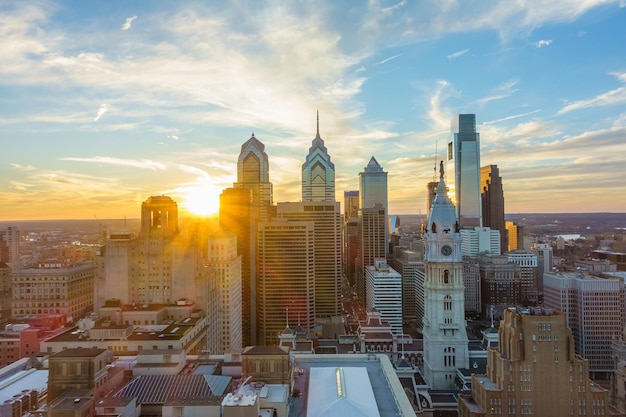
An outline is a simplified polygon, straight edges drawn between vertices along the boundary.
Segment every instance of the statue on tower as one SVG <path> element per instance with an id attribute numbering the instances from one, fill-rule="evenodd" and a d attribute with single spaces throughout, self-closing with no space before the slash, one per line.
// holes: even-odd
<path id="1" fill-rule="evenodd" d="M 442 159 L 440 162 L 440 179 L 443 179 L 444 177 L 444 164 Z"/>

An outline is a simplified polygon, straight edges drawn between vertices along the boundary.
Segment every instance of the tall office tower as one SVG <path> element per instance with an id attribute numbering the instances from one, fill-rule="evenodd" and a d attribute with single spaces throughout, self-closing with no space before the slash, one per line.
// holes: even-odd
<path id="1" fill-rule="evenodd" d="M 434 200 L 436 196 L 436 190 L 438 185 L 438 181 L 432 181 L 427 183 L 427 199 L 426 214 L 426 218 L 429 216 L 431 207 Z"/>
<path id="2" fill-rule="evenodd" d="M 315 232 L 313 222 L 289 221 L 285 219 L 278 219 L 259 224 L 258 263 L 257 285 L 258 289 L 257 317 L 258 345 L 275 345 L 278 341 L 278 334 L 291 323 L 293 329 L 297 323 L 308 331 L 313 330 L 315 315 Z"/>
<path id="3" fill-rule="evenodd" d="M 396 246 L 393 255 L 389 261 L 390 266 L 401 275 L 402 283 L 402 313 L 403 321 L 416 321 L 420 326 L 423 320 L 424 306 L 424 264 L 422 261 L 421 253 L 417 253 L 403 246 Z"/>
<path id="4" fill-rule="evenodd" d="M 508 262 L 519 265 L 520 269 L 521 293 L 523 305 L 537 305 L 539 301 L 539 292 L 537 278 L 537 256 L 533 253 L 523 250 L 509 251 L 506 254 Z"/>
<path id="5" fill-rule="evenodd" d="M 357 236 L 358 248 L 356 262 L 355 290 L 356 290 L 358 299 L 364 303 L 366 298 L 365 274 L 367 266 L 374 265 L 374 259 L 380 258 L 386 259 L 387 250 L 386 217 L 386 212 L 382 205 L 378 204 L 372 208 L 360 208 L 357 228 Z"/>
<path id="6" fill-rule="evenodd" d="M 303 221 L 312 222 L 314 230 L 315 315 L 320 318 L 341 315 L 341 280 L 342 276 L 341 247 L 341 221 L 340 202 L 286 202 L 277 204 L 277 217 L 287 219 L 291 221 Z"/>
<path id="7" fill-rule="evenodd" d="M 271 216 L 271 207 L 273 203 L 272 185 L 269 181 L 269 162 L 267 154 L 265 152 L 265 146 L 252 134 L 251 138 L 242 145 L 237 165 L 237 182 L 233 184 L 234 188 L 245 188 L 252 191 L 252 210 L 254 219 L 260 222 L 269 220 Z"/>
<path id="8" fill-rule="evenodd" d="M 265 146 L 252 134 L 251 138 L 242 145 L 237 164 L 237 182 L 233 184 L 233 188 L 242 188 L 250 190 L 252 194 L 252 203 L 250 207 L 250 240 L 249 249 L 250 253 L 248 265 L 242 268 L 249 268 L 249 281 L 250 319 L 246 320 L 244 312 L 244 323 L 250 322 L 249 337 L 244 334 L 244 340 L 249 340 L 251 344 L 257 344 L 255 324 L 258 320 L 255 316 L 257 309 L 256 279 L 258 223 L 271 220 L 273 207 L 273 198 L 272 185 L 269 181 L 269 160 L 265 150 Z M 244 286 L 247 284 L 244 279 Z"/>
<path id="9" fill-rule="evenodd" d="M 437 188 L 437 195 L 433 202 L 424 235 L 425 247 L 424 261 L 425 265 L 425 315 L 423 323 L 424 351 L 424 376 L 431 389 L 451 389 L 455 387 L 456 368 L 469 368 L 468 341 L 466 330 L 462 268 L 461 237 L 455 209 L 447 194 L 447 188 L 444 181 L 443 166 L 440 170 L 440 181 Z"/>
<path id="10" fill-rule="evenodd" d="M 359 257 L 359 247 L 360 247 L 358 239 L 359 235 L 359 227 L 360 223 L 357 217 L 355 217 L 347 220 L 344 226 L 344 252 L 343 256 L 344 268 L 344 272 L 351 286 L 356 286 L 356 279 L 358 274 L 357 261 Z"/>
<path id="11" fill-rule="evenodd" d="M 173 201 L 170 197 L 164 196 L 152 196 L 142 203 L 141 212 L 141 227 L 140 236 L 145 238 L 155 236 L 161 237 L 164 236 L 172 236 L 178 233 L 178 210 L 177 203 Z"/>
<path id="12" fill-rule="evenodd" d="M 358 217 L 359 203 L 359 191 L 353 190 L 349 191 L 344 191 L 344 220 L 346 223 L 349 219 Z"/>
<path id="13" fill-rule="evenodd" d="M 335 202 L 335 168 L 328 153 L 323 140 L 320 136 L 319 131 L 319 111 L 317 117 L 317 132 L 305 161 L 302 166 L 302 202 Z"/>
<path id="14" fill-rule="evenodd" d="M 589 360 L 590 371 L 600 378 L 607 379 L 614 370 L 614 362 L 612 356 L 611 342 L 618 339 L 622 333 L 625 324 L 624 309 L 624 281 L 620 278 L 600 278 L 590 275 L 578 273 L 550 273 L 544 275 L 544 306 L 558 309 L 565 314 L 568 327 L 572 329 L 577 353 Z"/>
<path id="15" fill-rule="evenodd" d="M 373 156 L 372 156 L 368 164 L 364 169 L 364 171 L 359 173 L 359 184 L 360 206 L 362 208 L 371 208 L 377 205 L 382 205 L 386 215 L 388 215 L 388 201 L 387 172 L 384 172 L 382 167 Z"/>
<path id="16" fill-rule="evenodd" d="M 548 243 L 539 242 L 541 243 L 536 243 L 531 247 L 531 251 L 537 255 L 537 288 L 539 293 L 539 297 L 542 301 L 543 297 L 543 278 L 545 273 L 549 273 L 553 272 L 553 251 L 552 246 Z"/>
<path id="17" fill-rule="evenodd" d="M 495 318 L 502 318 L 504 310 L 511 306 L 524 305 L 523 300 L 521 286 L 521 275 L 520 266 L 508 261 L 507 255 L 495 255 L 486 253 L 478 256 L 478 261 L 480 269 L 481 305 L 482 312 L 486 314 L 493 312 Z"/>
<path id="18" fill-rule="evenodd" d="M 476 257 L 467 256 L 463 255 L 463 278 L 464 286 L 465 308 L 466 317 L 478 316 L 482 313 L 481 292 L 481 286 L 480 265 Z"/>
<path id="19" fill-rule="evenodd" d="M 503 187 L 502 182 L 497 165 L 482 166 L 480 170 L 481 189 L 482 225 L 500 232 L 500 247 L 503 253 L 508 248 L 505 218 L 504 199 Z"/>
<path id="20" fill-rule="evenodd" d="M 193 297 L 199 262 L 199 255 L 196 246 L 192 245 L 178 234 L 178 212 L 177 203 L 167 196 L 154 196 L 149 198 L 142 204 L 141 213 L 141 229 L 139 237 L 136 242 L 138 246 L 138 262 L 135 268 L 135 273 L 130 273 L 129 296 L 120 299 L 124 302 L 140 305 L 159 304 L 171 304 L 180 299 Z"/>
<path id="21" fill-rule="evenodd" d="M 514 222 L 508 220 L 506 223 L 508 250 L 509 251 L 520 249 L 524 249 L 524 230 L 522 225 L 518 225 Z"/>
<path id="22" fill-rule="evenodd" d="M 225 230 L 229 231 L 237 236 L 237 251 L 241 256 L 241 287 L 242 333 L 242 346 L 248 346 L 251 344 L 251 333 L 252 323 L 251 319 L 254 315 L 251 310 L 251 248 L 253 232 L 251 230 L 252 223 L 251 218 L 252 192 L 246 188 L 228 188 L 223 190 L 220 196 L 220 206 L 219 217 L 220 227 Z"/>
<path id="23" fill-rule="evenodd" d="M 476 119 L 475 114 L 460 114 L 452 120 L 451 126 L 452 140 L 448 143 L 447 154 L 447 180 L 450 192 L 454 197 L 454 203 L 456 207 L 456 213 L 461 227 L 467 227 L 482 226 L 482 220 L 480 178 L 480 145 L 479 134 L 476 130 Z"/>
<path id="24" fill-rule="evenodd" d="M 374 309 L 380 313 L 381 318 L 389 323 L 394 334 L 403 334 L 402 317 L 402 278 L 400 274 L 389 266 L 385 259 L 374 259 L 374 265 L 367 266 L 366 271 L 367 299 L 366 306 L 368 310 Z"/>
<path id="25" fill-rule="evenodd" d="M 19 229 L 14 226 L 9 226 L 4 230 L 0 230 L 0 246 L 4 241 L 6 251 L 4 256 L 0 259 L 0 261 L 7 263 L 12 269 L 16 269 L 20 267 L 19 256 L 19 246 L 20 236 Z"/>
<path id="26" fill-rule="evenodd" d="M 219 299 L 219 316 L 217 320 L 220 331 L 220 347 L 219 352 L 211 352 L 217 354 L 223 354 L 227 349 L 242 348 L 242 314 L 241 266 L 242 256 L 237 253 L 237 236 L 221 231 L 215 231 L 209 236 L 207 244 L 208 250 L 206 260 L 208 268 L 215 270 L 218 283 Z"/>
<path id="27" fill-rule="evenodd" d="M 464 417 L 536 415 L 541 416 L 572 416 L 613 415 L 610 409 L 607 390 L 589 380 L 589 364 L 587 360 L 575 354 L 572 333 L 568 328 L 564 315 L 549 309 L 532 308 L 528 309 L 506 309 L 503 321 L 500 326 L 498 347 L 488 347 L 487 374 L 472 374 L 472 394 L 460 394 L 458 401 L 458 416 Z"/>
<path id="28" fill-rule="evenodd" d="M 500 239 L 500 232 L 487 227 L 475 227 L 462 229 L 459 231 L 463 237 L 462 244 L 462 254 L 465 256 L 476 257 L 481 253 L 489 253 L 497 255 L 501 254 Z"/>
<path id="29" fill-rule="evenodd" d="M 0 325 L 3 325 L 9 321 L 11 317 L 12 295 L 12 289 L 11 268 L 4 262 L 0 261 Z"/>
<path id="30" fill-rule="evenodd" d="M 344 222 L 342 231 L 343 235 L 343 252 L 342 257 L 345 277 L 347 277 L 348 281 L 351 286 L 355 285 L 356 262 L 358 246 L 357 236 L 359 203 L 359 191 L 344 191 Z"/>
<path id="31" fill-rule="evenodd" d="M 63 267 L 52 265 L 46 267 L 17 269 L 12 272 L 12 316 L 15 317 L 42 314 L 62 314 L 66 315 L 68 322 L 73 322 L 93 311 L 95 268 L 94 264 L 83 264 L 75 266 Z"/>

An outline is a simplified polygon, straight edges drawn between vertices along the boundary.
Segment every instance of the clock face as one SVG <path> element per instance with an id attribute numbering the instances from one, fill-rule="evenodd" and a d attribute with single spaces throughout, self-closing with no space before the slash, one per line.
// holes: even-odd
<path id="1" fill-rule="evenodd" d="M 445 256 L 450 256 L 452 253 L 452 249 L 449 245 L 445 245 L 441 247 L 441 253 Z"/>

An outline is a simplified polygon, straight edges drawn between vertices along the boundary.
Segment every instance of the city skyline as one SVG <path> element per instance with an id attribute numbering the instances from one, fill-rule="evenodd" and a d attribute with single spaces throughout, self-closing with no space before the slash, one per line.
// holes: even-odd
<path id="1" fill-rule="evenodd" d="M 434 170 L 445 155 L 452 117 L 464 113 L 475 114 L 481 145 L 481 166 L 498 165 L 503 184 L 506 213 L 623 211 L 626 122 L 626 61 L 620 41 L 626 34 L 626 1 L 563 1 L 515 6 L 503 1 L 451 3 L 393 1 L 336 3 L 177 2 L 155 1 L 146 6 L 100 2 L 77 3 L 65 1 L 4 2 L 0 9 L 0 35 L 5 41 L 0 51 L 4 64 L 0 70 L 0 177 L 1 221 L 46 219 L 138 217 L 138 206 L 152 195 L 169 195 L 179 204 L 181 215 L 207 207 L 216 212 L 220 193 L 237 181 L 237 160 L 242 144 L 254 134 L 265 146 L 275 203 L 301 200 L 301 168 L 316 133 L 316 113 L 319 109 L 319 133 L 335 166 L 335 199 L 342 202 L 343 192 L 358 189 L 358 175 L 373 156 L 388 173 L 389 215 L 426 213 L 426 184 L 437 176 Z"/>

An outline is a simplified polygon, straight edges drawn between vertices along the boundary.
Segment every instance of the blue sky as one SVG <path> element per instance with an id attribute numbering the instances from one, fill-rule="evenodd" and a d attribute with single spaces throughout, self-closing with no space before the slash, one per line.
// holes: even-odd
<path id="1" fill-rule="evenodd" d="M 275 202 L 300 200 L 301 167 L 315 134 L 316 110 L 320 112 L 320 131 L 336 169 L 336 197 L 341 201 L 344 190 L 358 189 L 357 176 L 373 155 L 389 174 L 389 206 L 392 214 L 426 212 L 426 186 L 449 137 L 450 118 L 459 113 L 475 113 L 481 138 L 481 165 L 497 164 L 503 179 L 507 213 L 626 211 L 626 0 L 494 1 L 253 1 L 81 1 L 62 1 L 5 1 L 0 4 L 0 220 L 139 217 L 141 202 L 153 195 L 167 194 L 179 202 L 183 211 L 214 207 L 220 191 L 236 182 L 236 164 L 241 145 L 253 134 L 267 146 Z"/>

